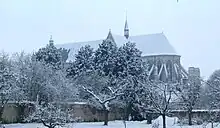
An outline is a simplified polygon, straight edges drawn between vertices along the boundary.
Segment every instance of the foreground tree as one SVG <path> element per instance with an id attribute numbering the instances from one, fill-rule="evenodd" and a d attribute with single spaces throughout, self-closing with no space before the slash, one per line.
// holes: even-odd
<path id="1" fill-rule="evenodd" d="M 82 47 L 76 55 L 76 59 L 67 70 L 69 76 L 73 78 L 77 85 L 79 85 L 83 90 L 83 95 L 89 100 L 94 101 L 105 113 L 105 118 L 104 125 L 108 125 L 108 115 L 110 108 L 110 104 L 116 101 L 120 97 L 126 93 L 126 96 L 124 96 L 124 100 L 126 100 L 125 97 L 135 97 L 138 90 L 138 80 L 140 76 L 144 71 L 143 65 L 141 57 L 141 52 L 135 48 L 135 44 L 129 42 L 124 45 L 118 49 L 110 32 L 107 39 L 103 41 L 95 52 L 93 52 L 93 49 L 89 46 Z M 128 93 L 132 90 L 132 93 Z M 87 97 L 86 94 L 90 94 Z M 133 91 L 132 89 L 135 87 Z"/>
<path id="2" fill-rule="evenodd" d="M 214 71 L 212 75 L 211 75 L 206 83 L 206 92 L 209 97 L 209 104 L 216 108 L 217 107 L 218 107 L 220 99 L 220 85 L 219 87 L 220 83 L 220 70 L 215 70 L 217 71 Z M 216 106 L 213 106 L 214 105 Z"/>
<path id="3" fill-rule="evenodd" d="M 108 117 L 110 109 L 111 103 L 111 102 L 116 101 L 116 99 L 124 94 L 123 92 L 123 88 L 126 86 L 125 83 L 120 83 L 118 80 L 113 87 L 108 84 L 113 82 L 106 77 L 101 77 L 95 73 L 90 75 L 86 77 L 88 78 L 84 78 L 82 79 L 86 80 L 85 84 L 81 84 L 85 92 L 89 94 L 88 98 L 89 100 L 90 101 L 96 105 L 94 106 L 101 108 L 104 112 L 104 125 L 108 125 Z"/>
<path id="4" fill-rule="evenodd" d="M 112 40 L 107 40 L 109 39 L 102 41 L 102 44 L 100 44 L 98 49 L 96 50 L 94 56 L 92 49 L 88 46 L 82 47 L 76 56 L 76 59 L 74 63 L 74 68 L 72 68 L 72 75 L 76 76 L 77 82 L 89 96 L 89 99 L 94 101 L 104 112 L 105 114 L 105 118 L 104 125 L 108 125 L 108 115 L 110 108 L 110 102 L 114 101 L 118 97 L 122 95 L 122 91 L 121 84 L 116 77 L 117 72 L 115 66 L 116 68 L 116 63 L 117 47 L 114 41 Z"/>
<path id="5" fill-rule="evenodd" d="M 146 92 L 145 97 L 142 98 L 142 105 L 146 107 L 145 111 L 148 112 L 153 112 L 153 113 L 161 115 L 163 120 L 163 128 L 166 128 L 166 116 L 170 113 L 171 105 L 172 100 L 174 100 L 172 96 L 174 95 L 175 89 L 174 91 L 175 84 L 166 83 L 157 81 L 158 82 L 147 82 L 148 86 L 146 89 Z"/>
<path id="6" fill-rule="evenodd" d="M 194 108 L 198 103 L 200 98 L 201 92 L 201 81 L 200 77 L 196 76 L 189 76 L 189 78 L 188 82 L 182 85 L 179 85 L 177 89 L 176 94 L 179 98 L 182 103 L 183 108 L 187 110 L 188 116 L 188 124 L 191 125 L 192 125 L 192 111 Z"/>
<path id="7" fill-rule="evenodd" d="M 12 71 L 12 66 L 8 55 L 2 52 L 1 54 L 0 52 L 0 103 L 1 101 L 0 116 L 0 117 L 2 121 L 2 116 L 5 104 L 7 104 L 9 100 L 12 100 L 12 93 L 17 93 L 13 91 L 16 87 L 16 80 L 13 72 Z"/>
<path id="8" fill-rule="evenodd" d="M 94 70 L 94 52 L 92 48 L 90 47 L 92 46 L 87 45 L 85 46 L 80 48 L 80 49 L 76 55 L 75 56 L 75 61 L 69 64 L 71 65 L 67 68 L 67 76 L 72 78 L 78 76 L 80 73 L 85 72 L 90 72 Z"/>
<path id="9" fill-rule="evenodd" d="M 135 43 L 128 42 L 119 48 L 117 55 L 117 65 L 118 77 L 127 81 L 128 83 L 124 91 L 125 93 L 122 100 L 125 104 L 125 114 L 126 112 L 125 119 L 128 120 L 130 116 L 131 118 L 129 119 L 134 120 L 142 120 L 143 118 L 143 114 L 142 116 L 140 110 L 136 104 L 140 103 L 139 102 L 139 96 L 143 90 L 142 84 L 140 84 L 143 80 L 147 78 L 146 75 L 147 74 L 145 69 L 146 69 L 144 62 L 142 60 L 141 55 L 141 51 L 137 49 Z"/>
<path id="10" fill-rule="evenodd" d="M 68 119 L 66 118 L 68 117 L 66 112 L 61 109 L 61 108 L 57 106 L 59 105 L 55 105 L 51 103 L 40 105 L 39 106 L 36 102 L 35 106 L 35 110 L 34 113 L 33 113 L 25 120 L 28 122 L 37 122 L 35 121 L 40 122 L 38 121 L 42 122 L 45 127 L 51 128 L 55 128 L 57 126 L 64 126 Z"/>
<path id="11" fill-rule="evenodd" d="M 31 55 L 27 54 L 26 54 L 23 52 L 19 53 L 16 53 L 12 55 L 11 59 L 13 67 L 13 72 L 15 73 L 16 81 L 16 93 L 13 93 L 13 99 L 14 101 L 19 103 L 20 102 L 26 100 L 26 101 L 29 100 L 28 97 L 29 84 L 28 81 L 29 74 L 27 73 L 30 71 L 30 67 L 29 66 L 31 63 Z"/>
<path id="12" fill-rule="evenodd" d="M 217 70 L 213 72 L 209 78 L 205 83 L 205 90 L 206 102 L 204 103 L 208 104 L 207 107 L 209 111 L 208 113 L 209 115 L 209 119 L 206 121 L 211 122 L 211 128 L 212 128 L 216 127 L 214 126 L 214 122 L 218 121 L 219 120 L 219 116 L 218 111 L 214 111 L 219 109 L 220 101 L 220 85 L 219 87 L 220 83 L 220 70 Z"/>

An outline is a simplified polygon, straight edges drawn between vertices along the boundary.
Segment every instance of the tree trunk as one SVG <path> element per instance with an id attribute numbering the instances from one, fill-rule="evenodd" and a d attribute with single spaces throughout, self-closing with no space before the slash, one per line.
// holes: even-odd
<path id="1" fill-rule="evenodd" d="M 147 124 L 152 124 L 152 120 L 151 119 L 147 119 Z"/>
<path id="2" fill-rule="evenodd" d="M 163 122 L 163 128 L 166 128 L 166 118 L 165 114 L 162 114 Z"/>
<path id="3" fill-rule="evenodd" d="M 108 117 L 109 111 L 105 109 L 104 112 L 104 125 L 108 126 L 106 125 L 108 125 Z"/>
<path id="4" fill-rule="evenodd" d="M 124 128 L 126 128 L 126 120 L 123 120 Z"/>
<path id="5" fill-rule="evenodd" d="M 188 112 L 188 124 L 191 125 L 192 125 L 192 113 L 190 109 Z"/>
<path id="6" fill-rule="evenodd" d="M 147 120 L 147 124 L 152 124 L 152 114 L 147 114 L 146 118 Z"/>
<path id="7" fill-rule="evenodd" d="M 211 128 L 214 128 L 214 122 L 211 122 Z"/>
<path id="8" fill-rule="evenodd" d="M 4 109 L 4 105 L 3 105 L 1 106 L 0 107 L 0 120 L 2 123 L 2 117 Z"/>

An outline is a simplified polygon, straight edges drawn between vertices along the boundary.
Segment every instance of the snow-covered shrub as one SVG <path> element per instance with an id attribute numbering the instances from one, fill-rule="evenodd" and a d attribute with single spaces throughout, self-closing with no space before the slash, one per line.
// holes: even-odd
<path id="1" fill-rule="evenodd" d="M 159 128 L 159 124 L 160 125 L 158 121 L 157 121 L 152 124 L 152 128 Z"/>
<path id="2" fill-rule="evenodd" d="M 70 117 L 71 116 L 67 115 L 69 113 L 67 113 L 61 109 L 58 105 L 53 105 L 55 104 L 47 103 L 49 104 L 38 105 L 38 104 L 34 107 L 36 107 L 34 112 L 25 120 L 28 122 L 42 122 L 44 126 L 48 127 L 49 128 L 55 128 L 57 126 L 64 126 L 68 121 Z"/>

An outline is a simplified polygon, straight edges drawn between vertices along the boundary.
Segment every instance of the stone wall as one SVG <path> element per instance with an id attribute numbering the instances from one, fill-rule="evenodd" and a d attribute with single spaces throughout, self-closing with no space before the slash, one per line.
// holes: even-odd
<path id="1" fill-rule="evenodd" d="M 101 110 L 95 108 L 95 107 L 85 104 L 63 104 L 64 109 L 68 109 L 75 119 L 80 122 L 81 121 L 90 122 L 103 121 L 104 119 L 104 112 Z M 11 103 L 6 105 L 5 106 L 3 112 L 2 118 L 4 123 L 12 123 L 21 122 L 23 117 L 24 118 L 28 116 L 28 115 L 34 111 L 34 105 L 30 103 L 17 104 L 15 103 Z M 216 120 L 220 120 L 218 119 L 220 116 L 220 110 L 214 110 L 210 111 L 206 110 L 193 110 L 192 117 L 198 119 L 205 121 L 206 121 L 212 117 L 213 115 L 217 117 Z M 109 113 L 109 120 L 121 120 L 123 116 L 124 115 L 123 110 L 116 108 L 112 108 Z M 169 116 L 177 117 L 180 119 L 187 119 L 188 117 L 187 111 L 183 110 L 173 110 Z M 154 117 L 158 117 L 158 114 L 157 116 Z M 147 112 L 146 115 L 147 117 Z"/>
<path id="2" fill-rule="evenodd" d="M 67 104 L 62 104 L 63 109 L 70 110 L 70 112 L 77 121 L 94 122 L 99 121 L 103 121 L 104 119 L 104 112 L 101 110 L 95 108 L 95 107 L 85 104 L 65 103 Z M 21 122 L 23 118 L 27 117 L 30 113 L 33 113 L 34 109 L 34 104 L 32 103 L 24 103 L 22 104 L 10 103 L 4 106 L 4 108 L 2 118 L 4 123 L 12 123 Z M 113 108 L 112 108 L 109 113 L 109 120 L 118 120 L 122 119 L 123 113 L 123 111 L 119 109 Z"/>
<path id="3" fill-rule="evenodd" d="M 220 117 L 220 111 L 218 110 L 193 110 L 192 113 L 192 119 L 200 120 L 204 122 L 205 121 L 210 121 L 211 118 L 214 121 L 219 121 Z M 183 110 L 173 110 L 172 112 L 171 110 L 171 115 L 169 116 L 177 117 L 181 120 L 184 119 L 188 119 L 188 115 L 187 111 Z"/>
<path id="4" fill-rule="evenodd" d="M 79 121 L 83 121 L 88 122 L 92 121 L 94 122 L 99 121 L 103 121 L 104 119 L 104 111 L 101 110 L 89 105 L 85 104 L 64 104 L 65 109 L 67 109 L 71 110 L 71 114 Z M 118 120 L 122 119 L 123 113 L 120 109 L 112 108 L 109 113 L 109 120 Z"/>
<path id="5" fill-rule="evenodd" d="M 33 110 L 34 106 L 32 103 L 7 103 L 9 104 L 5 104 L 4 107 L 3 111 L 2 118 L 3 123 L 12 123 L 21 122 L 21 120 L 29 115 L 29 113 L 31 113 L 34 109 Z"/>

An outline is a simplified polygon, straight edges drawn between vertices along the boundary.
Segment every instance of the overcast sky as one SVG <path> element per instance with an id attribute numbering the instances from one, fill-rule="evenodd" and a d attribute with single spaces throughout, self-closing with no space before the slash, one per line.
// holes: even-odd
<path id="1" fill-rule="evenodd" d="M 115 34 L 123 34 L 123 30 L 125 18 L 126 10 L 128 15 L 128 23 L 131 35 L 147 34 L 164 32 L 170 42 L 176 50 L 182 57 L 181 58 L 182 63 L 185 68 L 192 66 L 201 67 L 202 76 L 208 77 L 214 70 L 220 68 L 220 13 L 220 0 L 179 0 L 179 3 L 175 0 L 0 0 L 0 49 L 10 53 L 24 50 L 31 53 L 33 50 L 46 45 L 48 43 L 49 35 L 53 35 L 55 43 L 59 44 L 77 41 L 84 41 L 103 38 L 106 37 L 109 29 Z"/>

